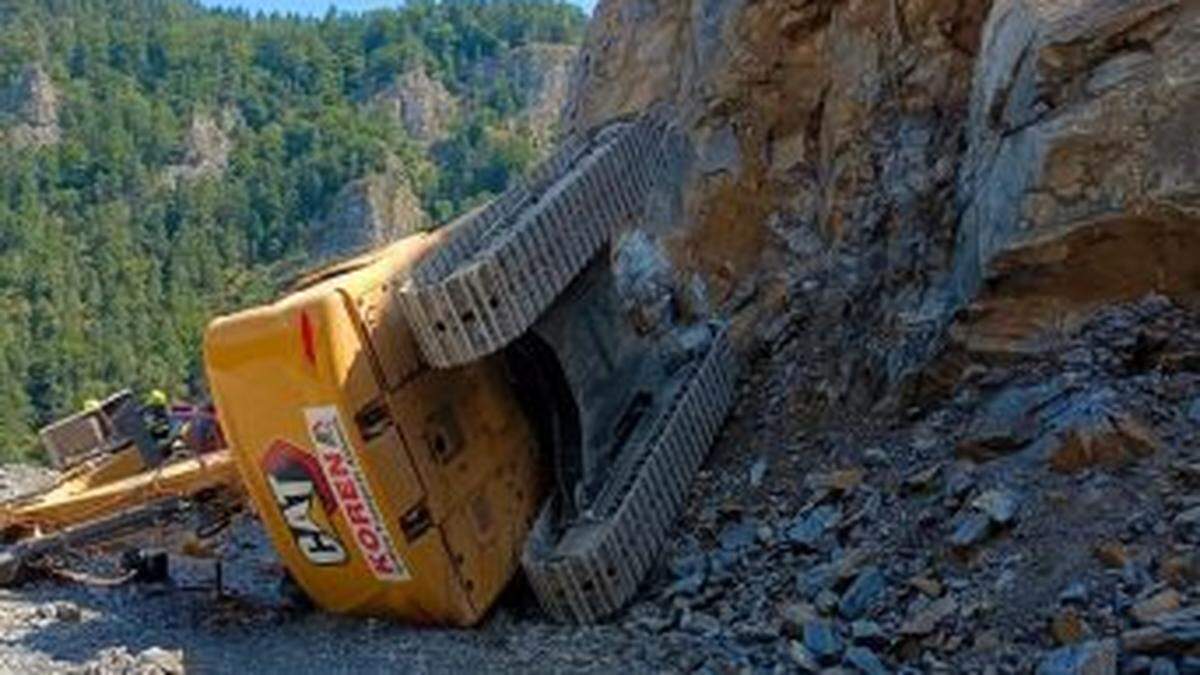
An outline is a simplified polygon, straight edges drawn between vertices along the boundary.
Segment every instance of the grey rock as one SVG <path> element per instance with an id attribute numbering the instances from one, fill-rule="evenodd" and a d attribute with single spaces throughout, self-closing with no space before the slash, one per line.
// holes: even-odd
<path id="1" fill-rule="evenodd" d="M 691 633 L 706 636 L 712 636 L 721 632 L 722 626 L 719 620 L 711 615 L 703 612 L 685 612 L 680 622 L 680 629 Z"/>
<path id="2" fill-rule="evenodd" d="M 865 675 L 886 675 L 890 671 L 875 653 L 870 650 L 863 647 L 856 646 L 848 649 L 845 654 L 844 663 L 854 668 Z"/>
<path id="3" fill-rule="evenodd" d="M 1053 651 L 1042 660 L 1037 669 L 1037 675 L 1117 675 L 1118 646 L 1116 640 L 1105 640 L 1066 647 Z"/>
<path id="4" fill-rule="evenodd" d="M 785 532 L 785 537 L 789 543 L 811 549 L 814 548 L 826 531 L 840 520 L 841 514 L 840 509 L 829 505 L 825 505 L 816 508 L 798 518 Z"/>
<path id="5" fill-rule="evenodd" d="M 784 629 L 793 635 L 798 635 L 802 633 L 803 627 L 807 622 L 817 619 L 817 615 L 814 607 L 805 603 L 788 603 L 779 610 L 779 614 L 782 621 Z"/>
<path id="6" fill-rule="evenodd" d="M 1073 582 L 1066 587 L 1059 595 L 1059 603 L 1081 605 L 1086 604 L 1089 594 L 1087 586 L 1082 582 Z"/>
<path id="7" fill-rule="evenodd" d="M 652 333 L 669 323 L 673 292 L 673 284 L 670 265 L 660 244 L 641 229 L 634 229 L 619 239 L 615 246 L 613 268 L 617 293 L 622 308 L 642 333 Z"/>
<path id="8" fill-rule="evenodd" d="M 778 630 L 762 622 L 755 621 L 751 622 L 739 622 L 734 629 L 734 635 L 738 641 L 744 644 L 757 644 L 772 643 L 779 639 L 780 635 Z"/>
<path id="9" fill-rule="evenodd" d="M 930 489 L 941 475 L 942 469 L 942 464 L 937 464 L 922 470 L 914 473 L 907 476 L 904 481 L 906 489 L 916 492 L 924 491 Z"/>
<path id="10" fill-rule="evenodd" d="M 983 542 L 990 536 L 992 529 L 992 520 L 987 514 L 971 511 L 960 516 L 956 526 L 949 538 L 950 545 L 956 548 L 968 548 Z"/>
<path id="11" fill-rule="evenodd" d="M 916 605 L 908 618 L 901 627 L 901 633 L 910 636 L 923 636 L 934 632 L 942 622 L 952 616 L 959 608 L 957 600 L 953 595 L 947 595 L 925 606 Z"/>
<path id="12" fill-rule="evenodd" d="M 1123 648 L 1130 653 L 1159 654 L 1177 654 L 1190 652 L 1200 645 L 1200 607 L 1189 607 L 1172 613 L 1155 617 L 1152 624 L 1137 629 L 1125 631 L 1121 636 Z"/>
<path id="13" fill-rule="evenodd" d="M 889 462 L 889 456 L 884 450 L 878 447 L 872 447 L 864 451 L 863 459 L 865 463 L 872 466 L 886 466 Z"/>
<path id="14" fill-rule="evenodd" d="M 719 536 L 719 544 L 724 552 L 740 552 L 751 548 L 755 543 L 759 523 L 752 520 L 745 520 L 726 527 Z"/>
<path id="15" fill-rule="evenodd" d="M 1030 451 L 1030 455 L 1048 463 L 1054 470 L 1064 473 L 1077 473 L 1097 466 L 1116 467 L 1159 452 L 1162 448 L 1162 442 L 1145 424 L 1123 409 L 1120 395 L 1110 387 L 1095 391 L 1089 391 L 1071 397 L 1046 414 L 1046 432 Z"/>
<path id="16" fill-rule="evenodd" d="M 881 599 L 886 589 L 886 580 L 878 567 L 871 566 L 861 572 L 843 595 L 839 604 L 839 615 L 848 620 L 858 619 L 870 611 Z"/>
<path id="17" fill-rule="evenodd" d="M 865 620 L 861 620 L 851 623 L 851 640 L 857 644 L 867 645 L 876 648 L 881 648 L 887 645 L 888 641 L 887 636 L 880 625 L 876 622 Z"/>
<path id="18" fill-rule="evenodd" d="M 821 671 L 821 665 L 813 654 L 802 644 L 796 641 L 792 641 L 789 645 L 788 654 L 792 662 L 801 672 L 810 673 L 817 673 Z"/>
<path id="19" fill-rule="evenodd" d="M 811 600 L 823 591 L 830 589 L 837 583 L 838 573 L 834 566 L 830 564 L 824 563 L 809 568 L 797 576 L 797 588 L 802 595 Z"/>
<path id="20" fill-rule="evenodd" d="M 750 483 L 752 487 L 759 487 L 762 483 L 768 468 L 768 464 L 765 459 L 759 458 L 751 467 L 749 476 L 750 478 Z"/>
<path id="21" fill-rule="evenodd" d="M 815 658 L 820 664 L 829 665 L 837 662 L 842 653 L 844 646 L 843 640 L 838 634 L 832 623 L 819 620 L 815 620 L 805 623 L 803 633 L 803 645 Z"/>
<path id="22" fill-rule="evenodd" d="M 950 473 L 945 488 L 945 494 L 949 497 L 960 499 L 966 496 L 975 487 L 975 479 L 972 473 L 968 471 L 959 470 Z"/>
<path id="23" fill-rule="evenodd" d="M 54 617 L 61 621 L 72 623 L 79 622 L 82 618 L 82 612 L 79 606 L 69 602 L 56 602 L 53 607 L 53 613 Z"/>
<path id="24" fill-rule="evenodd" d="M 957 448 L 958 455 L 977 461 L 986 461 L 1012 453 L 1032 443 L 1038 436 L 1041 430 L 1040 410 L 1062 393 L 1059 385 L 1051 383 L 1030 387 L 1010 389 L 1004 391 L 990 401 L 975 417 Z"/>
<path id="25" fill-rule="evenodd" d="M 1005 490 L 988 490 L 972 501 L 972 506 L 976 509 L 987 514 L 993 523 L 1000 526 L 1009 526 L 1017 516 L 1020 504 L 1019 500 L 1013 492 Z"/>
<path id="26" fill-rule="evenodd" d="M 823 613 L 828 614 L 833 612 L 837 607 L 839 603 L 839 598 L 837 594 L 829 590 L 825 590 L 818 594 L 815 600 L 816 607 Z"/>

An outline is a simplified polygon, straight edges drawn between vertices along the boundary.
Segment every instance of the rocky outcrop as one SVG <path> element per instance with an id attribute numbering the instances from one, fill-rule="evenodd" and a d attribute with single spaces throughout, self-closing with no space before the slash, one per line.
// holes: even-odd
<path id="1" fill-rule="evenodd" d="M 673 107 L 691 146 L 672 210 L 647 225 L 662 234 L 675 265 L 705 275 L 714 302 L 736 310 L 745 323 L 767 327 L 771 339 L 803 329 L 829 351 L 813 358 L 824 366 L 811 374 L 816 395 L 825 399 L 851 398 L 867 403 L 880 397 L 924 348 L 952 308 L 946 286 L 954 244 L 957 159 L 964 145 L 976 54 L 989 3 L 984 0 L 925 0 L 900 4 L 864 0 L 793 2 L 608 0 L 599 6 L 577 68 L 565 123 L 575 130 L 661 102 Z"/>
<path id="2" fill-rule="evenodd" d="M 39 147 L 56 143 L 60 137 L 58 118 L 60 103 L 60 94 L 50 77 L 40 65 L 32 64 L 24 67 L 0 94 L 0 136 L 8 143 L 15 147 Z"/>
<path id="3" fill-rule="evenodd" d="M 1200 294 L 1200 92 L 1200 4 L 1171 0 L 1131 3 L 1112 0 L 1066 3 L 1025 0 L 998 0 L 987 24 L 971 105 L 969 144 L 958 191 L 963 213 L 956 253 L 956 281 L 964 297 L 979 299 L 962 337 L 979 351 L 1037 349 L 1041 337 L 1078 322 L 1100 304 L 1133 299 L 1152 291 L 1183 298 Z"/>
<path id="4" fill-rule="evenodd" d="M 233 112 L 225 111 L 219 118 L 207 113 L 198 112 L 193 115 L 183 143 L 183 155 L 180 161 L 167 168 L 167 179 L 172 185 L 181 180 L 190 181 L 208 177 L 220 176 L 228 166 L 229 155 L 234 146 L 229 132 L 236 123 Z"/>
<path id="5" fill-rule="evenodd" d="M 421 208 L 419 200 L 405 179 L 387 174 L 376 174 L 353 181 L 344 186 L 336 197 L 327 217 L 321 222 L 314 225 L 310 234 L 309 253 L 314 259 L 322 261 L 355 254 L 427 227 L 430 220 Z"/>
<path id="6" fill-rule="evenodd" d="M 424 68 L 416 68 L 398 76 L 394 83 L 374 95 L 371 102 L 394 118 L 406 131 L 410 137 L 420 143 L 429 144 L 445 138 L 459 111 L 459 103 L 440 81 L 429 77 Z"/>
<path id="7" fill-rule="evenodd" d="M 467 75 L 461 98 L 450 91 L 439 81 L 430 77 L 422 67 L 400 74 L 394 83 L 370 96 L 370 102 L 396 120 L 414 140 L 426 145 L 445 139 L 462 112 L 493 96 L 515 96 L 519 109 L 507 122 L 510 127 L 532 134 L 539 145 L 548 148 L 557 136 L 559 122 L 567 97 L 571 74 L 578 47 L 565 44 L 534 43 L 513 48 L 491 58 L 481 60 Z"/>
<path id="8" fill-rule="evenodd" d="M 867 405 L 908 398 L 933 355 L 960 348 L 968 355 L 948 377 L 958 377 L 971 357 L 1040 349 L 1098 307 L 1156 291 L 1175 298 L 1193 297 L 1200 282 L 1200 193 L 1195 65 L 1200 58 L 1200 6 L 1179 0 L 1051 2 L 1047 0 L 970 0 L 754 2 L 747 0 L 608 0 L 600 4 L 578 63 L 564 120 L 568 129 L 578 130 L 658 104 L 670 105 L 690 145 L 671 209 L 655 213 L 642 225 L 661 236 L 676 267 L 703 272 L 714 297 L 764 341 L 807 337 L 823 367 L 805 366 L 813 397 Z"/>
<path id="9" fill-rule="evenodd" d="M 567 98 L 571 73 L 579 50 L 575 45 L 533 44 L 515 49 L 509 58 L 509 73 L 525 93 L 526 101 L 521 118 L 542 142 L 553 140 Z"/>

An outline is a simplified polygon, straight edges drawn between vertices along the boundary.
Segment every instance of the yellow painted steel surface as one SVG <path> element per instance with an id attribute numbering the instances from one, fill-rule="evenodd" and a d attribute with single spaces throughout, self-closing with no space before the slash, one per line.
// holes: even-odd
<path id="1" fill-rule="evenodd" d="M 439 243 L 439 235 L 416 235 L 310 279 L 307 286 L 275 303 L 215 321 L 205 335 L 205 360 L 214 399 L 242 480 L 274 544 L 295 580 L 320 606 L 335 612 L 390 616 L 418 623 L 468 625 L 476 623 L 515 573 L 523 543 L 541 497 L 534 434 L 514 398 L 502 361 L 493 358 L 445 372 L 424 365 L 409 327 L 405 325 L 394 292 L 411 265 Z"/>
<path id="2" fill-rule="evenodd" d="M 7 502 L 0 507 L 0 529 L 17 527 L 43 534 L 49 534 L 71 526 L 103 518 L 168 497 L 194 495 L 206 490 L 221 488 L 238 489 L 239 481 L 229 450 L 224 450 L 170 462 L 154 469 L 145 469 L 136 448 L 131 446 L 100 461 L 66 473 L 52 488 Z"/>

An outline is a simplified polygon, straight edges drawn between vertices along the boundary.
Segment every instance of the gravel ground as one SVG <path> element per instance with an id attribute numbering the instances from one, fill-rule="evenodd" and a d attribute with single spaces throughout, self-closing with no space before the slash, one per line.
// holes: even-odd
<path id="1" fill-rule="evenodd" d="M 693 490 L 692 501 L 660 565 L 633 606 L 605 626 L 582 628 L 549 624 L 516 586 L 480 629 L 470 631 L 414 629 L 383 621 L 338 617 L 292 607 L 279 590 L 279 563 L 250 518 L 234 525 L 224 550 L 225 595 L 215 594 L 211 561 L 187 561 L 170 585 L 99 588 L 46 580 L 0 594 L 0 671 L 7 672 L 344 672 L 822 672 L 946 672 L 1007 673 L 1200 672 L 1200 593 L 1200 497 L 1200 319 L 1157 298 L 1106 311 L 1048 352 L 964 367 L 961 378 L 933 403 L 894 414 L 812 409 L 811 344 L 795 334 L 781 336 L 752 367 L 736 410 Z M 0 479 L 9 494 L 45 478 L 35 469 L 8 466 Z"/>

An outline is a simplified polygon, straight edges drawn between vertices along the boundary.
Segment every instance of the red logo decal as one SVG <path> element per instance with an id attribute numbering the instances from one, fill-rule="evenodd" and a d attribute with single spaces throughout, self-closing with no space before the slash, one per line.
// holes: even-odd
<path id="1" fill-rule="evenodd" d="M 287 441 L 275 440 L 262 460 L 267 480 L 281 514 L 295 541 L 297 547 L 306 558 L 315 565 L 323 566 L 344 564 L 347 559 L 345 548 L 333 529 L 329 519 L 338 508 L 336 498 L 318 462 L 313 456 Z M 324 514 L 324 526 L 318 522 L 314 508 L 319 504 Z"/>

